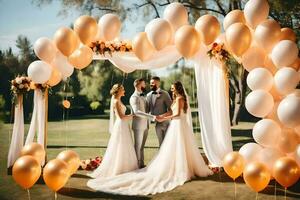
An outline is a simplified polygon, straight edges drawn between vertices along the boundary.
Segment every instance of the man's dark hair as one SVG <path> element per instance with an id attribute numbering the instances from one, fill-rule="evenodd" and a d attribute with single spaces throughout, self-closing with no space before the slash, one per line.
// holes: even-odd
<path id="1" fill-rule="evenodd" d="M 142 78 L 137 79 L 135 80 L 133 85 L 135 86 L 133 87 L 137 87 L 141 82 L 146 81 Z"/>
<path id="2" fill-rule="evenodd" d="M 151 80 L 155 80 L 160 82 L 160 78 L 157 76 L 153 76 L 151 79 Z"/>

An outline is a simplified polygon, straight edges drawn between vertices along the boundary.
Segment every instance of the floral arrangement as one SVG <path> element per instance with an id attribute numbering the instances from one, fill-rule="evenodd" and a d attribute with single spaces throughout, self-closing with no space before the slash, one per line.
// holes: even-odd
<path id="1" fill-rule="evenodd" d="M 102 157 L 98 157 L 98 155 L 96 158 L 92 159 L 91 158 L 86 160 L 81 160 L 80 165 L 80 169 L 85 170 L 90 170 L 88 171 L 96 169 L 101 163 L 102 161 Z"/>
<path id="2" fill-rule="evenodd" d="M 15 102 L 17 98 L 18 95 L 22 95 L 28 92 L 31 88 L 30 89 L 31 79 L 29 77 L 23 76 L 17 76 L 15 79 L 11 80 L 11 91 L 13 95 L 13 102 Z"/>
<path id="3" fill-rule="evenodd" d="M 213 43 L 212 46 L 212 47 L 207 53 L 211 59 L 213 57 L 218 60 L 225 63 L 227 61 L 230 59 L 230 55 L 228 51 L 224 49 L 224 45 L 222 42 L 221 44 L 217 43 Z"/>
<path id="4" fill-rule="evenodd" d="M 132 51 L 132 46 L 130 43 L 123 41 L 95 41 L 97 42 L 93 42 L 90 44 L 90 48 L 97 54 L 105 55 L 105 53 L 108 53 L 111 57 L 113 52 L 128 52 Z"/>
<path id="5" fill-rule="evenodd" d="M 43 92 L 41 93 L 45 93 L 46 89 L 49 89 L 51 87 L 47 84 L 45 83 L 43 84 L 34 84 L 34 89 L 39 89 Z"/>

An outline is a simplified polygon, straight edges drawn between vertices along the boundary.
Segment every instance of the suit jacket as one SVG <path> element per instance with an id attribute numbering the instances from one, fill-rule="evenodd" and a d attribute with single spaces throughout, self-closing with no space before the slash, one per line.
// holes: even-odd
<path id="1" fill-rule="evenodd" d="M 130 98 L 130 105 L 133 113 L 136 113 L 138 110 L 146 113 L 148 111 L 147 104 L 148 106 L 147 101 L 145 97 L 140 95 L 137 91 L 135 91 Z M 148 128 L 148 119 L 146 118 L 141 117 L 137 116 L 134 116 L 132 122 L 132 129 L 145 130 Z"/>
<path id="2" fill-rule="evenodd" d="M 165 113 L 168 112 L 172 103 L 172 101 L 168 93 L 169 92 L 163 91 L 165 90 L 160 90 L 155 101 L 156 102 L 152 102 L 152 95 L 156 95 L 152 93 L 154 92 L 152 91 L 147 94 L 147 101 L 149 105 L 149 110 L 150 114 L 155 115 L 160 115 Z"/>

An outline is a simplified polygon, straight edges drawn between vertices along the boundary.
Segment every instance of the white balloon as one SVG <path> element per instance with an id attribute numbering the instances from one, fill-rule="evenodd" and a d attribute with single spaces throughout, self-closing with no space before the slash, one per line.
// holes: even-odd
<path id="1" fill-rule="evenodd" d="M 290 96 L 285 98 L 279 104 L 277 112 L 279 120 L 286 126 L 290 128 L 294 128 L 300 125 L 300 97 Z"/>
<path id="2" fill-rule="evenodd" d="M 295 89 L 293 92 L 286 96 L 289 97 L 291 96 L 292 97 L 300 97 L 300 89 Z"/>
<path id="3" fill-rule="evenodd" d="M 248 143 L 244 145 L 240 148 L 239 153 L 242 155 L 246 162 L 248 162 L 255 161 L 258 155 L 258 152 L 263 149 L 261 146 L 255 143 Z"/>
<path id="4" fill-rule="evenodd" d="M 259 162 L 261 162 L 267 166 L 270 172 L 272 172 L 273 164 L 274 166 L 275 161 L 281 157 L 285 156 L 282 152 L 274 148 L 264 148 L 258 152 L 258 154 L 257 158 Z"/>
<path id="5" fill-rule="evenodd" d="M 255 90 L 248 94 L 245 101 L 245 106 L 248 111 L 248 112 L 257 117 L 264 117 L 268 115 L 271 112 L 274 105 L 274 102 L 273 98 L 271 94 L 263 90 Z"/>
<path id="6" fill-rule="evenodd" d="M 41 37 L 35 42 L 33 48 L 35 53 L 38 58 L 48 63 L 52 63 L 51 62 L 55 56 L 57 50 L 53 42 L 49 39 L 45 37 Z"/>
<path id="7" fill-rule="evenodd" d="M 51 77 L 52 69 L 50 65 L 43 61 L 38 60 L 31 63 L 28 68 L 27 71 L 28 76 L 32 79 L 33 82 L 39 84 L 43 84 L 47 82 L 50 78 Z"/>
<path id="8" fill-rule="evenodd" d="M 244 8 L 244 14 L 246 21 L 249 25 L 251 28 L 255 29 L 257 25 L 263 21 L 268 17 L 269 11 L 269 6 L 268 1 L 264 0 L 249 0 L 246 4 Z"/>
<path id="9" fill-rule="evenodd" d="M 276 145 L 277 139 L 281 132 L 281 129 L 279 125 L 274 121 L 270 119 L 263 119 L 259 121 L 258 121 L 253 128 L 252 132 L 254 140 L 259 144 L 266 147 L 271 147 L 275 145 Z"/>
<path id="10" fill-rule="evenodd" d="M 71 76 L 72 75 L 74 71 L 74 67 L 69 63 L 67 57 L 63 55 L 63 54 L 58 51 L 56 54 L 56 55 L 51 64 L 51 65 L 59 71 L 61 72 L 63 80 L 64 79 L 66 79 L 66 78 Z"/>
<path id="11" fill-rule="evenodd" d="M 272 50 L 271 54 L 271 58 L 273 62 L 277 68 L 280 68 L 284 66 L 288 66 L 294 63 L 298 57 L 298 48 L 295 42 L 288 40 L 282 40 L 276 44 Z"/>
<path id="12" fill-rule="evenodd" d="M 121 22 L 118 16 L 114 14 L 109 13 L 104 15 L 99 19 L 98 26 L 99 26 L 98 28 L 100 32 L 101 33 L 97 33 L 98 36 L 103 36 L 105 40 L 110 41 L 114 39 L 119 36 L 121 29 Z"/>
<path id="13" fill-rule="evenodd" d="M 247 77 L 247 84 L 251 90 L 256 90 L 261 89 L 267 91 L 271 90 L 271 89 L 273 85 L 273 77 L 270 71 L 264 68 L 261 67 L 251 70 Z"/>
<path id="14" fill-rule="evenodd" d="M 298 73 L 294 68 L 288 67 L 281 67 L 276 73 L 274 77 L 274 83 L 277 90 L 280 94 L 285 95 L 286 95 L 294 91 L 300 80 L 299 74 Z"/>
<path id="15" fill-rule="evenodd" d="M 170 4 L 165 8 L 164 13 L 164 19 L 166 19 L 171 25 L 173 29 L 173 31 L 175 31 L 182 26 L 188 24 L 188 14 L 186 9 L 183 4 L 176 2 Z"/>

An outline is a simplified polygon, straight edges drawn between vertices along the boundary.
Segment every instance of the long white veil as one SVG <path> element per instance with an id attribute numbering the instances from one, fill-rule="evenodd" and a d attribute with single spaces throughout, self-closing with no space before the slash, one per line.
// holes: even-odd
<path id="1" fill-rule="evenodd" d="M 183 89 L 186 96 L 187 105 L 188 107 L 186 113 L 187 122 L 191 129 L 192 130 L 193 130 L 192 115 L 190 106 L 190 102 L 188 94 L 184 86 L 183 85 Z"/>
<path id="2" fill-rule="evenodd" d="M 110 106 L 110 113 L 109 128 L 109 132 L 111 135 L 113 131 L 114 121 L 115 116 L 113 115 L 115 115 L 114 110 L 114 96 L 111 97 Z"/>

